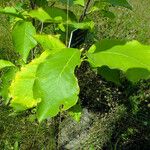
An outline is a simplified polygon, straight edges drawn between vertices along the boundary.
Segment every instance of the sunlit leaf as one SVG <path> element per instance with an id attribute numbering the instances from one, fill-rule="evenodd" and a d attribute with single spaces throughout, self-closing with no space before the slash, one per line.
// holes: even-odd
<path id="1" fill-rule="evenodd" d="M 76 21 L 76 16 L 72 13 L 74 12 L 68 11 L 69 14 L 67 16 L 67 10 L 55 7 L 45 7 L 47 8 L 42 9 L 44 8 L 38 8 L 34 10 L 30 11 L 28 15 L 41 21 L 42 22 L 52 22 L 59 23 L 69 21 Z"/>
<path id="2" fill-rule="evenodd" d="M 15 77 L 11 84 L 10 89 L 10 95 L 12 98 L 11 102 L 11 106 L 17 111 L 20 111 L 28 109 L 33 107 L 37 105 L 40 101 L 40 99 L 34 99 L 33 94 L 33 86 L 36 76 L 36 71 L 39 64 L 42 63 L 49 54 L 46 50 L 40 57 L 34 60 L 30 63 L 21 68 L 22 69 L 18 72 L 17 72 Z"/>
<path id="3" fill-rule="evenodd" d="M 16 17 L 23 18 L 21 19 L 25 18 L 13 7 L 6 7 L 4 8 L 0 8 L 0 14 L 6 14 Z"/>
<path id="4" fill-rule="evenodd" d="M 80 58 L 81 52 L 77 49 L 66 48 L 59 52 L 49 56 L 44 63 L 43 63 L 39 66 L 36 74 L 36 78 L 34 86 L 34 94 L 35 98 L 41 98 L 41 103 L 38 105 L 37 114 L 38 119 L 40 122 L 48 117 L 52 117 L 57 115 L 59 111 L 66 110 L 75 105 L 78 99 L 79 90 L 79 86 L 78 85 L 77 80 L 74 74 L 74 71 L 77 65 L 80 65 Z"/>
<path id="5" fill-rule="evenodd" d="M 128 42 L 124 45 L 116 45 L 112 47 L 102 50 L 101 48 L 99 52 L 98 49 L 92 54 L 93 53 L 88 53 L 88 60 L 94 68 L 95 67 L 108 66 L 109 68 L 114 69 L 119 69 L 123 71 L 125 73 L 130 69 L 138 68 L 142 68 L 141 71 L 139 69 L 138 71 L 136 70 L 133 75 L 137 77 L 133 79 L 139 80 L 143 76 L 139 75 L 143 73 L 143 71 L 142 69 L 146 69 L 146 70 L 150 71 L 150 50 L 150 46 L 143 45 L 136 41 L 130 41 L 132 42 Z"/>
<path id="6" fill-rule="evenodd" d="M 37 43 L 33 37 L 36 33 L 35 27 L 33 26 L 31 22 L 22 21 L 18 21 L 14 27 L 13 30 L 12 34 L 13 40 L 15 51 L 19 53 L 24 61 L 25 63 L 27 59 L 29 54 L 30 50 L 35 47 Z"/>
<path id="7" fill-rule="evenodd" d="M 35 38 L 36 39 L 38 43 L 40 43 L 44 50 L 54 50 L 55 48 L 55 51 L 59 51 L 64 48 L 66 48 L 65 44 L 60 41 L 57 37 L 50 35 L 36 35 Z"/>
<path id="8" fill-rule="evenodd" d="M 9 61 L 4 60 L 0 59 L 0 69 L 1 69 L 6 67 L 15 66 L 14 64 Z"/>

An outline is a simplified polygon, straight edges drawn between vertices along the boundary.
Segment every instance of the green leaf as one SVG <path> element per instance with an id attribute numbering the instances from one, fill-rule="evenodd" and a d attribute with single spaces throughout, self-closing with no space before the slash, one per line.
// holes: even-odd
<path id="1" fill-rule="evenodd" d="M 96 1 L 94 1 L 94 3 L 92 7 L 90 9 L 88 13 L 92 13 L 97 11 L 101 11 L 106 9 L 106 5 L 107 7 L 108 5 L 109 4 L 102 1 L 98 0 Z"/>
<path id="2" fill-rule="evenodd" d="M 94 27 L 94 22 L 92 21 L 88 21 L 90 22 L 83 22 L 79 23 L 75 22 L 70 22 L 69 25 L 70 26 L 77 29 L 87 29 L 92 30 Z"/>
<path id="3" fill-rule="evenodd" d="M 68 111 L 69 114 L 75 121 L 80 122 L 82 111 L 81 105 L 79 104 L 74 105 L 76 106 L 71 107 Z"/>
<path id="4" fill-rule="evenodd" d="M 117 45 L 123 45 L 127 42 L 121 40 L 115 39 L 104 39 L 100 41 L 95 43 L 95 44 L 92 45 L 88 51 L 90 53 L 96 53 L 102 51 L 104 51 L 113 47 Z"/>
<path id="5" fill-rule="evenodd" d="M 129 80 L 133 82 L 136 82 L 140 79 L 146 79 L 150 78 L 150 71 L 146 70 L 148 69 L 140 68 L 131 68 L 133 69 L 128 69 L 126 73 L 126 75 Z"/>
<path id="6" fill-rule="evenodd" d="M 110 11 L 102 10 L 101 12 L 103 16 L 111 19 L 114 19 L 115 17 L 114 13 L 113 13 Z"/>
<path id="7" fill-rule="evenodd" d="M 11 106 L 17 111 L 20 111 L 25 110 L 29 108 L 31 108 L 37 105 L 40 101 L 40 99 L 34 99 L 33 94 L 33 87 L 36 76 L 35 77 L 38 66 L 41 62 L 42 63 L 49 54 L 46 50 L 39 58 L 35 59 L 30 63 L 21 68 L 22 69 L 18 72 L 17 72 L 15 77 L 11 84 L 10 89 L 10 95 L 12 98 L 11 102 Z"/>
<path id="8" fill-rule="evenodd" d="M 52 19 L 48 13 L 41 8 L 38 8 L 38 9 L 30 11 L 29 14 L 30 17 L 35 18 L 42 22 L 46 22 L 47 21 L 52 20 Z"/>
<path id="9" fill-rule="evenodd" d="M 120 83 L 120 70 L 116 69 L 110 69 L 110 68 L 106 66 L 101 66 L 103 67 L 98 68 L 98 74 L 99 74 L 108 81 L 114 82 L 115 83 L 119 85 Z"/>
<path id="10" fill-rule="evenodd" d="M 1 81 L 0 94 L 6 103 L 8 103 L 9 99 L 10 99 L 9 94 L 9 88 L 13 79 L 14 78 L 16 73 L 18 70 L 18 68 L 16 68 L 12 67 L 14 68 L 9 68 L 5 70 L 4 71 L 2 76 L 1 77 Z"/>
<path id="11" fill-rule="evenodd" d="M 128 0 L 104 0 L 102 1 L 107 2 L 114 6 L 120 6 L 125 7 L 129 9 L 132 9 L 132 6 L 126 1 Z"/>
<path id="12" fill-rule="evenodd" d="M 37 43 L 33 37 L 36 33 L 35 27 L 33 26 L 31 22 L 19 21 L 15 24 L 15 25 L 13 29 L 12 36 L 15 50 L 19 53 L 24 61 L 25 63 L 26 61 L 28 56 L 31 49 L 35 47 Z"/>
<path id="13" fill-rule="evenodd" d="M 38 106 L 37 112 L 37 116 L 39 121 L 40 122 L 48 117 L 52 117 L 57 115 L 60 111 L 69 109 L 71 107 L 75 105 L 78 99 L 79 90 L 79 86 L 78 85 L 77 80 L 74 74 L 74 71 L 77 65 L 80 65 L 81 61 L 80 58 L 81 52 L 77 49 L 65 48 L 67 49 L 63 49 L 59 52 L 49 56 L 44 63 L 43 63 L 39 66 L 37 71 L 36 78 L 34 86 L 34 94 L 35 98 L 41 98 L 41 102 Z"/>
<path id="14" fill-rule="evenodd" d="M 45 7 L 48 6 L 48 1 L 46 0 L 36 0 L 35 2 L 37 6 L 41 7 Z"/>
<path id="15" fill-rule="evenodd" d="M 76 16 L 72 13 L 74 12 L 69 11 L 68 18 L 67 16 L 67 10 L 55 7 L 48 7 L 46 8 L 38 8 L 29 12 L 28 15 L 33 18 L 35 18 L 42 22 L 52 22 L 59 23 L 69 21 L 76 21 Z"/>
<path id="16" fill-rule="evenodd" d="M 136 41 L 130 41 L 132 42 L 128 42 L 124 45 L 116 45 L 110 48 L 103 50 L 99 50 L 101 51 L 93 53 L 89 53 L 87 54 L 88 58 L 88 61 L 95 67 L 107 66 L 112 69 L 119 69 L 126 73 L 129 69 L 139 68 L 148 69 L 146 70 L 150 71 L 150 62 L 149 64 L 150 56 L 150 46 L 143 45 Z M 136 74 L 134 74 L 138 80 L 140 79 L 141 75 L 138 75 L 142 73 L 139 69 L 137 72 L 136 70 Z"/>
<path id="17" fill-rule="evenodd" d="M 0 69 L 7 67 L 16 66 L 14 64 L 9 61 L 4 60 L 0 59 Z"/>
<path id="18" fill-rule="evenodd" d="M 68 11 L 68 16 L 67 14 L 67 10 L 65 9 L 63 9 L 55 7 L 50 7 L 43 9 L 49 14 L 51 18 L 57 22 L 72 21 L 77 21 L 77 19 L 73 12 L 72 11 Z"/>
<path id="19" fill-rule="evenodd" d="M 79 5 L 84 7 L 85 3 L 84 0 L 74 0 L 74 4 Z"/>
<path id="20" fill-rule="evenodd" d="M 16 17 L 23 18 L 21 19 L 25 18 L 13 7 L 6 7 L 4 8 L 0 8 L 0 14 L 6 14 Z"/>
<path id="21" fill-rule="evenodd" d="M 38 43 L 40 43 L 44 50 L 52 50 L 59 51 L 64 48 L 66 48 L 65 44 L 60 41 L 57 37 L 50 35 L 36 35 L 35 38 L 36 39 Z"/>

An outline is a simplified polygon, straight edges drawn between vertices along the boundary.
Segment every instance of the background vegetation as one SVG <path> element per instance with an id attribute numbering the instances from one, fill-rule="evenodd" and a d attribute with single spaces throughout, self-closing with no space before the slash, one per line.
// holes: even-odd
<path id="1" fill-rule="evenodd" d="M 57 120 L 60 123 L 59 128 L 54 128 L 53 125 L 56 120 L 47 120 L 39 126 L 39 124 L 34 120 L 35 116 L 28 112 L 18 115 L 13 114 L 11 108 L 5 107 L 1 102 L 0 111 L 0 149 L 9 150 L 13 149 L 30 150 L 28 149 L 36 150 L 47 149 L 45 150 L 54 149 L 81 149 L 114 150 L 118 149 L 127 150 L 133 149 L 140 150 L 148 150 L 150 146 L 150 103 L 149 105 L 150 97 L 150 86 L 149 81 L 141 81 L 134 85 L 124 79 L 122 86 L 117 86 L 110 82 L 105 81 L 101 76 L 97 76 L 89 67 L 85 62 L 77 72 L 77 74 L 81 90 L 80 96 L 81 104 L 84 109 L 80 123 L 78 123 L 64 113 L 61 120 Z M 96 13 L 92 16 L 96 22 L 96 29 L 93 34 L 90 32 L 85 44 L 93 43 L 93 38 L 103 39 L 107 38 L 108 39 L 128 39 L 126 40 L 136 39 L 143 43 L 150 44 L 150 17 L 149 13 L 150 4 L 150 0 L 131 0 L 129 1 L 133 6 L 133 11 L 122 8 L 111 8 L 116 16 L 113 20 L 108 18 L 102 18 L 100 14 Z M 15 61 L 17 57 L 16 54 L 12 55 L 13 51 L 12 41 L 10 33 L 11 29 L 9 22 L 11 18 L 8 18 L 4 15 L 0 15 L 0 57 Z M 17 1 L 1 1 L 2 6 L 6 5 L 17 6 Z M 47 28 L 44 32 L 52 32 L 51 28 Z M 57 140 L 56 143 L 53 139 Z"/>

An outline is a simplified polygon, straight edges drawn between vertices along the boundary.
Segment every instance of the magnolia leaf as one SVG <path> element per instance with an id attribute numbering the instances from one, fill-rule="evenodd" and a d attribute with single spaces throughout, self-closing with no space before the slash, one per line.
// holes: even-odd
<path id="1" fill-rule="evenodd" d="M 57 22 L 61 22 L 68 21 L 66 22 L 71 21 L 77 21 L 77 19 L 73 12 L 71 11 L 66 12 L 68 11 L 65 9 L 63 9 L 55 7 L 50 7 L 43 9 L 49 14 L 51 18 L 54 18 L 52 19 Z M 66 14 L 68 13 L 68 15 Z"/>
<path id="2" fill-rule="evenodd" d="M 55 7 L 48 7 L 46 8 L 38 8 L 29 12 L 28 15 L 33 18 L 35 18 L 42 22 L 52 22 L 59 23 L 69 21 L 76 21 L 76 16 L 72 13 L 74 12 L 69 11 L 68 18 L 67 15 L 67 10 Z"/>
<path id="3" fill-rule="evenodd" d="M 84 7 L 85 3 L 84 0 L 74 0 L 74 4 L 76 4 Z"/>
<path id="4" fill-rule="evenodd" d="M 75 22 L 70 22 L 69 25 L 70 26 L 77 29 L 87 29 L 92 30 L 94 27 L 94 22 L 92 21 L 88 21 L 90 22 L 83 22 L 79 23 Z"/>
<path id="5" fill-rule="evenodd" d="M 13 7 L 6 7 L 4 8 L 0 8 L 0 14 L 6 14 L 16 17 L 23 18 L 21 19 L 25 18 Z"/>
<path id="6" fill-rule="evenodd" d="M 93 2 L 95 3 L 93 5 L 88 12 L 88 13 L 92 13 L 97 11 L 101 11 L 106 9 L 106 7 L 108 4 L 102 1 L 98 0 Z"/>
<path id="7" fill-rule="evenodd" d="M 126 41 L 115 39 L 104 39 L 100 41 L 95 43 L 95 44 L 92 45 L 88 51 L 90 53 L 96 53 L 102 51 L 104 51 L 113 47 L 117 45 L 123 45 L 127 42 Z"/>
<path id="8" fill-rule="evenodd" d="M 124 45 L 116 45 L 110 48 L 104 50 L 100 50 L 99 52 L 89 53 L 87 54 L 88 58 L 88 60 L 92 65 L 94 67 L 108 66 L 109 68 L 114 69 L 119 69 L 126 73 L 129 69 L 139 68 L 148 69 L 146 70 L 150 71 L 150 62 L 149 64 L 150 56 L 150 46 L 143 45 L 136 41 L 130 41 L 132 42 L 128 42 Z M 138 70 L 134 76 L 136 76 L 136 79 L 138 80 L 143 77 L 140 75 L 142 72 Z"/>
<path id="9" fill-rule="evenodd" d="M 9 61 L 4 60 L 0 59 L 0 69 L 7 67 L 16 66 L 14 64 Z"/>
<path id="10" fill-rule="evenodd" d="M 110 11 L 102 10 L 101 12 L 103 16 L 108 18 L 113 19 L 115 18 L 115 14 Z"/>
<path id="11" fill-rule="evenodd" d="M 22 111 L 35 106 L 40 102 L 40 99 L 34 99 L 33 94 L 33 86 L 36 76 L 36 71 L 39 64 L 42 63 L 49 54 L 46 50 L 40 57 L 35 59 L 30 63 L 21 68 L 22 69 L 18 72 L 17 72 L 15 77 L 11 84 L 10 89 L 10 95 L 12 98 L 11 102 L 11 106 L 17 111 Z"/>
<path id="12" fill-rule="evenodd" d="M 26 62 L 28 56 L 31 49 L 35 47 L 37 43 L 33 37 L 36 33 L 35 27 L 33 26 L 31 22 L 19 21 L 15 24 L 15 25 L 13 29 L 12 35 L 13 39 L 14 47 L 17 53 L 18 52 L 20 54 L 24 62 Z"/>
<path id="13" fill-rule="evenodd" d="M 42 22 L 46 22 L 47 21 L 52 20 L 52 19 L 48 13 L 41 8 L 37 8 L 39 9 L 31 10 L 28 14 L 29 16 L 33 18 L 35 18 Z"/>
<path id="14" fill-rule="evenodd" d="M 40 43 L 44 50 L 53 50 L 58 51 L 64 48 L 66 48 L 65 44 L 60 41 L 57 37 L 50 35 L 36 35 L 35 38 L 36 39 L 38 43 Z"/>
<path id="15" fill-rule="evenodd" d="M 132 7 L 128 2 L 127 0 L 104 0 L 102 1 L 107 2 L 114 6 L 120 6 L 125 7 L 129 9 L 132 9 Z"/>
<path id="16" fill-rule="evenodd" d="M 43 63 L 39 66 L 36 74 L 36 78 L 34 86 L 34 94 L 35 98 L 39 99 L 40 97 L 41 101 L 41 102 L 38 106 L 37 111 L 37 115 L 39 122 L 40 122 L 48 117 L 52 117 L 57 115 L 60 111 L 69 109 L 71 107 L 75 105 L 78 99 L 79 90 L 79 86 L 78 85 L 77 80 L 74 74 L 74 71 L 77 65 L 80 65 L 81 62 L 80 57 L 81 53 L 78 49 L 66 48 L 61 50 L 61 51 L 49 56 L 44 63 Z"/>
<path id="17" fill-rule="evenodd" d="M 140 68 L 131 68 L 133 69 L 128 69 L 126 73 L 126 75 L 129 80 L 133 82 L 136 82 L 140 79 L 146 79 L 150 78 L 150 71 L 146 70 L 148 69 Z"/>

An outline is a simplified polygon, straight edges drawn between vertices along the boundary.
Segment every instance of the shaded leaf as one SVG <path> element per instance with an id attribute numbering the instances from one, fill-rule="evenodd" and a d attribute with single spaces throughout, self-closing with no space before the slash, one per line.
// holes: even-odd
<path id="1" fill-rule="evenodd" d="M 8 103 L 9 99 L 10 99 L 9 94 L 9 88 L 13 79 L 14 78 L 16 73 L 18 69 L 19 68 L 10 68 L 6 70 L 5 69 L 2 76 L 1 77 L 1 83 L 2 81 L 0 89 L 0 94 L 6 103 Z"/>
<path id="2" fill-rule="evenodd" d="M 101 66 L 103 67 L 98 68 L 98 74 L 99 74 L 103 77 L 108 81 L 115 82 L 113 83 L 120 84 L 120 70 L 116 69 L 110 69 L 110 68 L 106 66 Z"/>
<path id="3" fill-rule="evenodd" d="M 111 19 L 114 19 L 115 17 L 114 13 L 113 13 L 110 11 L 102 10 L 101 12 L 103 16 Z"/>
<path id="4" fill-rule="evenodd" d="M 131 68 L 133 69 L 128 69 L 126 73 L 126 75 L 129 80 L 133 82 L 136 82 L 140 79 L 146 79 L 150 78 L 150 71 L 146 70 L 148 69 L 140 68 Z"/>
<path id="5" fill-rule="evenodd" d="M 104 0 L 102 1 L 107 2 L 114 6 L 120 6 L 125 7 L 129 9 L 132 9 L 132 7 L 128 2 L 127 0 Z"/>

